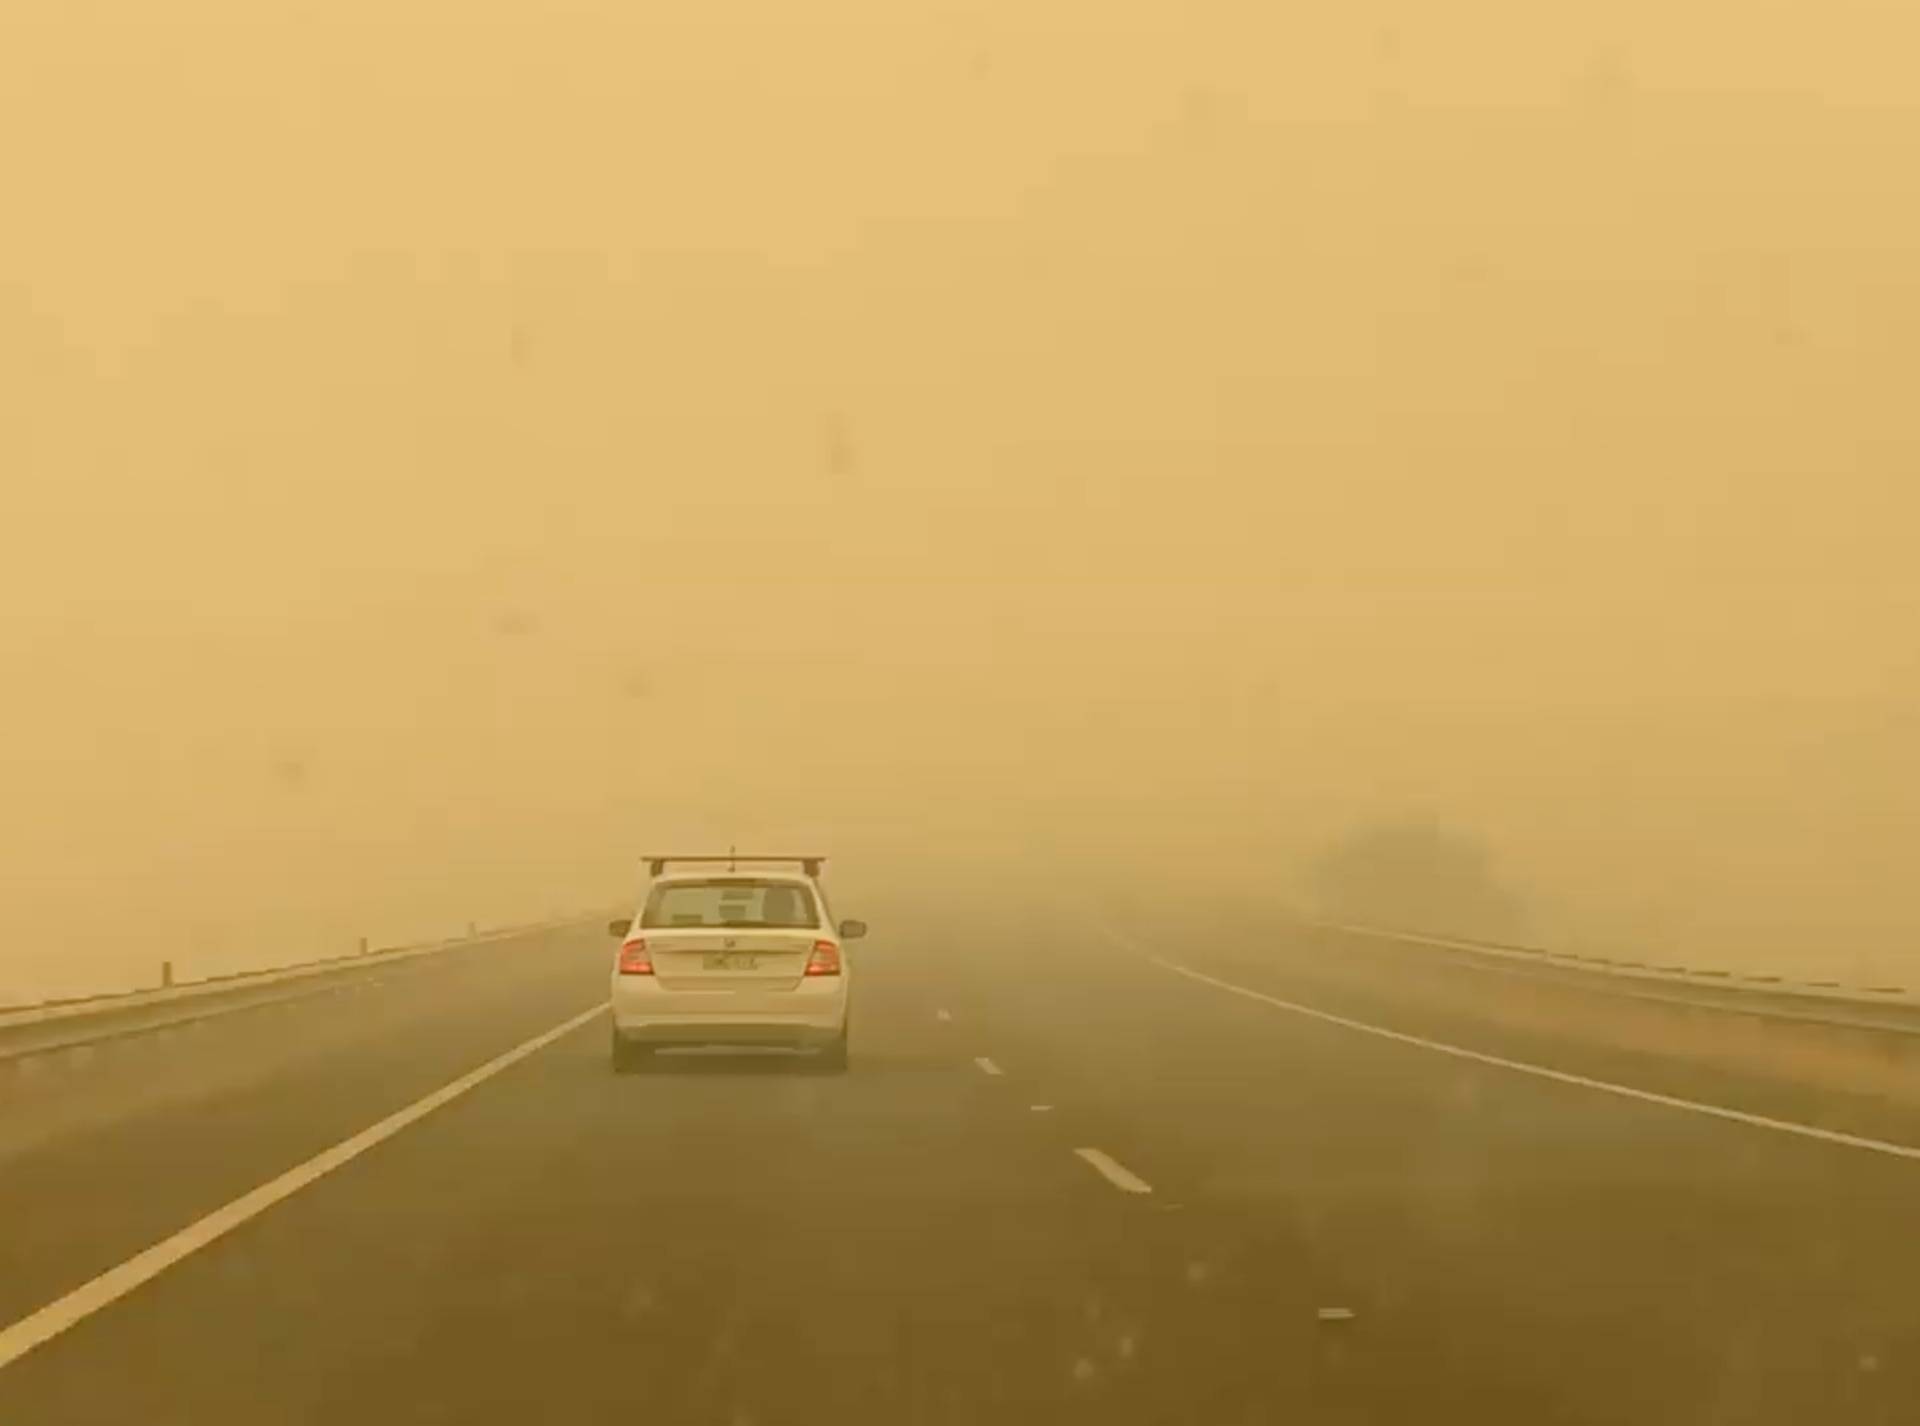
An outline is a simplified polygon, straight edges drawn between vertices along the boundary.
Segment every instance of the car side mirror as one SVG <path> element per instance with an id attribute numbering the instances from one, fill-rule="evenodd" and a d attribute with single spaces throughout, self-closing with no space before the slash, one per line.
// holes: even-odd
<path id="1" fill-rule="evenodd" d="M 838 929 L 841 940 L 855 940 L 863 938 L 867 933 L 868 928 L 866 922 L 851 919 L 842 921 Z"/>
<path id="2" fill-rule="evenodd" d="M 631 918 L 611 920 L 608 924 L 608 932 L 610 936 L 624 939 L 632 924 Z"/>

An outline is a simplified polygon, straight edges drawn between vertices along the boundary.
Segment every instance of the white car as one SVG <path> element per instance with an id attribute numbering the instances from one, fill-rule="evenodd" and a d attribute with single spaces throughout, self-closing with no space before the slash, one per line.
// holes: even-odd
<path id="1" fill-rule="evenodd" d="M 640 1068 L 659 1047 L 679 1045 L 768 1045 L 815 1049 L 824 1068 L 839 1070 L 847 1066 L 851 968 L 843 943 L 865 936 L 867 927 L 859 921 L 834 922 L 819 878 L 823 857 L 650 857 L 652 880 L 644 904 L 634 918 L 610 922 L 609 932 L 622 940 L 611 975 L 612 1057 L 616 1072 Z"/>

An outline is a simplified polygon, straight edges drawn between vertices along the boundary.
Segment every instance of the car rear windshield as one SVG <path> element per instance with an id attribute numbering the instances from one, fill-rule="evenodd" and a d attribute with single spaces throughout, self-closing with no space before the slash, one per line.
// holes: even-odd
<path id="1" fill-rule="evenodd" d="M 816 899 L 808 885 L 792 881 L 746 878 L 715 878 L 697 881 L 678 881 L 655 886 L 643 908 L 642 925 L 648 928 L 700 927 L 815 929 L 820 923 Z"/>

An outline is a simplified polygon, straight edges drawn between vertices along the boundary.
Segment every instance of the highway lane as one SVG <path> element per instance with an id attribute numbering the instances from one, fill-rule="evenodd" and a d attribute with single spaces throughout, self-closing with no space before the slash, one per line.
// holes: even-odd
<path id="1" fill-rule="evenodd" d="M 0 1322 L 9 1321 L 242 1192 L 444 1082 L 506 1045 L 593 1001 L 605 963 L 605 938 L 598 928 L 528 935 L 381 968 L 342 980 L 328 993 L 275 1003 L 120 1040 L 0 1062 Z"/>
<path id="2" fill-rule="evenodd" d="M 1920 1165 L 1518 1075 L 1307 1019 L 1167 973 L 1079 923 L 1037 928 L 1050 948 L 1016 998 L 982 975 L 961 1015 L 994 1020 L 1007 1071 L 1066 1086 L 1060 1095 L 1103 1107 L 1095 1132 L 1159 1181 L 1180 1181 L 1195 1204 L 1286 1226 L 1325 1268 L 1353 1282 L 1375 1347 L 1403 1373 L 1435 1354 L 1494 1373 L 1539 1374 L 1554 1419 L 1609 1421 L 1908 1420 L 1920 1395 L 1920 1239 L 1911 1226 Z M 1526 985 L 1513 1005 L 1436 992 L 1422 965 L 1271 927 L 1267 940 L 1227 933 L 1216 943 L 1184 942 L 1173 924 L 1145 929 L 1149 954 L 1174 954 L 1236 984 L 1389 1028 L 1757 1114 L 1801 1114 L 1920 1146 L 1912 1094 L 1817 1095 L 1783 1082 L 1767 1055 L 1738 1075 L 1728 1054 L 1659 1055 L 1641 1023 L 1601 1041 L 1554 1030 L 1540 1015 L 1567 1007 Z M 1687 1031 L 1712 1041 L 1727 1017 L 1627 1002 L 1631 1017 L 1689 1017 Z M 1910 1039 L 1889 1036 L 1870 1051 L 1903 1068 L 1911 1090 Z M 1828 1030 L 1765 1024 L 1769 1050 Z"/>
<path id="3" fill-rule="evenodd" d="M 598 1021 L 560 1038 L 0 1372 L 0 1422 L 659 1420 L 681 1422 L 1368 1421 L 1905 1422 L 1920 1391 L 1913 1204 L 1920 1165 L 1529 1078 L 1314 1021 L 1171 974 L 1079 918 L 946 918 L 896 907 L 863 960 L 855 1071 L 840 1079 L 767 1057 L 688 1057 L 654 1075 L 611 1076 Z M 283 1041 L 306 1047 L 262 1077 L 232 1066 L 269 1045 L 147 1043 L 139 1073 L 114 1079 L 84 1065 L 45 1098 L 104 1104 L 150 1077 L 231 1075 L 226 1096 L 171 1095 L 70 1133 L 45 1133 L 4 1160 L 2 1223 L 33 1222 L 35 1286 L 9 1294 L 1 1320 L 416 1095 L 599 996 L 605 943 L 519 949 L 374 1028 L 316 1002 Z M 1262 930 L 1180 950 L 1213 975 L 1429 1033 L 1779 1108 L 1777 1077 L 1545 1037 L 1406 985 L 1399 960 L 1325 970 L 1325 946 Z M 226 1144 L 220 1173 L 166 1159 L 166 1143 Z M 1836 1110 L 1902 1134 L 1903 1105 Z M 1152 1192 L 1129 1192 L 1080 1151 L 1088 1148 Z M 67 1200 L 93 1161 L 99 1186 L 76 1213 Z M 405 1049 L 378 1027 L 412 1023 Z"/>

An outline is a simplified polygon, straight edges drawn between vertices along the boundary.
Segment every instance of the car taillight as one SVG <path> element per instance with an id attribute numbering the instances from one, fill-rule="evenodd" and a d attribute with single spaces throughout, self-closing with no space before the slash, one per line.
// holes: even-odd
<path id="1" fill-rule="evenodd" d="M 808 976 L 831 976 L 841 974 L 841 958 L 838 943 L 826 940 L 820 940 L 815 942 L 804 972 Z"/>
<path id="2" fill-rule="evenodd" d="M 624 943 L 620 949 L 617 969 L 620 975 L 652 975 L 654 971 L 645 939 L 634 939 Z"/>

